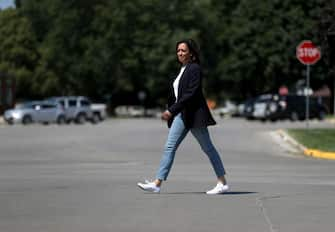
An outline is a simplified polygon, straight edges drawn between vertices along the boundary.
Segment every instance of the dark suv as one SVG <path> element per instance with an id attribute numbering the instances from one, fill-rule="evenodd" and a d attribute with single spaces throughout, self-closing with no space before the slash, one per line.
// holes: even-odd
<path id="1" fill-rule="evenodd" d="M 293 121 L 300 120 L 304 120 L 306 117 L 306 96 L 290 95 L 285 96 L 280 96 L 277 101 L 270 102 L 271 107 L 276 110 L 268 111 L 266 118 L 274 121 L 278 119 L 289 119 Z M 323 120 L 328 111 L 326 107 L 322 103 L 320 98 L 310 96 L 309 99 L 309 118 L 317 118 Z"/>

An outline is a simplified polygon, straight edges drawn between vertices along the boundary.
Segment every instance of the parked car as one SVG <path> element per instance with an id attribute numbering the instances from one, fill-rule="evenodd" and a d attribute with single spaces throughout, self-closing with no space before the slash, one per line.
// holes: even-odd
<path id="1" fill-rule="evenodd" d="M 8 124 L 21 123 L 25 125 L 35 122 L 44 123 L 44 124 L 53 123 L 64 124 L 66 120 L 65 113 L 62 107 L 58 104 L 53 102 L 45 101 L 30 101 L 32 102 L 27 102 L 18 105 L 13 109 L 5 111 L 4 115 L 4 119 Z"/>
<path id="2" fill-rule="evenodd" d="M 245 106 L 245 102 L 243 102 L 239 104 L 238 103 L 237 108 L 235 114 L 233 114 L 233 116 L 238 117 L 243 117 L 244 115 Z"/>
<path id="3" fill-rule="evenodd" d="M 65 97 L 56 97 L 48 98 L 47 100 L 61 104 L 65 110 L 66 120 L 68 123 L 73 121 L 79 124 L 81 124 L 85 123 L 88 119 L 92 118 L 92 112 L 90 107 L 90 103 L 91 104 L 87 98 L 81 96 L 79 97 L 75 96 L 67 97 L 63 96 Z"/>
<path id="4" fill-rule="evenodd" d="M 98 103 L 92 103 L 91 106 L 91 108 L 93 115 L 92 121 L 95 122 L 97 122 L 105 120 L 107 117 L 107 106 L 106 104 Z"/>
<path id="5" fill-rule="evenodd" d="M 256 97 L 252 98 L 249 99 L 244 102 L 243 112 L 243 116 L 250 120 L 253 119 L 259 119 L 265 116 L 265 111 L 267 103 L 268 102 L 275 96 L 272 94 L 263 94 Z"/>
<path id="6" fill-rule="evenodd" d="M 226 101 L 225 101 L 223 105 L 218 107 L 217 108 L 213 110 L 213 113 L 220 116 L 221 118 L 225 116 L 230 116 L 236 114 L 237 108 L 237 106 L 232 102 L 228 100 Z"/>
<path id="7" fill-rule="evenodd" d="M 66 113 L 67 123 L 72 121 L 81 124 L 85 123 L 87 120 L 93 123 L 97 123 L 106 119 L 107 115 L 107 108 L 106 104 L 93 104 L 87 97 L 81 96 L 64 96 L 60 97 L 53 97 L 48 100 L 59 102 L 64 108 Z"/>
<path id="8" fill-rule="evenodd" d="M 145 115 L 145 109 L 143 106 L 137 105 L 120 105 L 115 108 L 115 112 L 118 117 L 144 117 Z"/>
<path id="9" fill-rule="evenodd" d="M 273 121 L 280 119 L 289 119 L 293 121 L 300 120 L 304 120 L 306 117 L 306 96 L 290 95 L 282 96 L 276 101 L 270 103 L 272 106 L 273 110 L 265 117 Z M 328 112 L 328 110 L 322 103 L 321 99 L 316 97 L 309 97 L 309 118 L 318 118 L 319 120 L 323 120 Z"/>
<path id="10" fill-rule="evenodd" d="M 92 104 L 90 100 L 86 97 L 82 96 L 62 96 L 58 97 L 53 97 L 46 100 L 58 103 L 62 105 L 65 111 L 66 117 L 67 122 L 74 122 L 80 124 L 84 124 L 87 120 L 93 123 L 97 123 L 105 119 L 107 114 L 106 113 L 106 106 L 103 104 Z"/>
<path id="11" fill-rule="evenodd" d="M 263 94 L 265 95 L 261 95 L 258 97 L 256 99 L 253 103 L 253 110 L 252 115 L 254 119 L 259 119 L 263 121 L 267 120 L 270 113 L 271 114 L 277 111 L 277 106 L 276 102 L 278 102 L 280 98 L 281 97 L 277 94 Z"/>

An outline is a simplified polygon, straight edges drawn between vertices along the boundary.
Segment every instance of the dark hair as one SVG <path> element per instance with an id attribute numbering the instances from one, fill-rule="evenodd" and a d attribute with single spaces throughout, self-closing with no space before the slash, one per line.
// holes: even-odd
<path id="1" fill-rule="evenodd" d="M 179 45 L 183 43 L 185 43 L 190 51 L 191 55 L 191 62 L 194 63 L 200 64 L 200 57 L 199 59 L 200 54 L 199 47 L 196 42 L 192 39 L 183 39 L 185 40 L 178 41 L 176 44 L 176 50 L 177 50 Z"/>

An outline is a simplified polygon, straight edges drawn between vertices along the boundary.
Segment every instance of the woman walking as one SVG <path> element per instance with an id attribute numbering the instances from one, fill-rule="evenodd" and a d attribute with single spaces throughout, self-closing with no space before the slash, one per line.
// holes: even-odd
<path id="1" fill-rule="evenodd" d="M 170 95 L 168 99 L 168 108 L 160 117 L 168 123 L 169 131 L 168 137 L 164 149 L 164 151 L 156 177 L 153 182 L 138 183 L 138 186 L 142 189 L 149 192 L 160 193 L 162 182 L 166 181 L 174 160 L 175 154 L 178 147 L 188 133 L 190 131 L 199 143 L 203 151 L 208 157 L 217 177 L 217 183 L 214 188 L 206 192 L 208 194 L 221 194 L 229 190 L 225 177 L 225 170 L 223 164 L 219 155 L 211 140 L 207 127 L 216 123 L 211 114 L 202 91 L 202 73 L 200 65 L 198 46 L 193 39 L 188 39 L 177 42 L 176 47 L 177 58 L 181 66 L 180 72 L 173 82 L 170 87 Z"/>

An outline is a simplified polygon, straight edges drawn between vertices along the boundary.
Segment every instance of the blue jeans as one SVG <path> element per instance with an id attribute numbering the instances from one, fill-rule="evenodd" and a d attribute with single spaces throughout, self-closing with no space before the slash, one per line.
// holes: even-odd
<path id="1" fill-rule="evenodd" d="M 167 141 L 164 148 L 164 152 L 161 160 L 159 169 L 157 173 L 156 178 L 162 180 L 166 180 L 171 169 L 174 159 L 176 151 L 178 147 L 181 143 L 189 131 L 190 131 L 197 140 L 200 145 L 202 150 L 206 153 L 212 165 L 217 177 L 225 176 L 225 170 L 223 164 L 219 155 L 217 151 L 211 141 L 207 127 L 186 129 L 180 113 L 174 119 L 169 132 L 168 136 Z"/>

